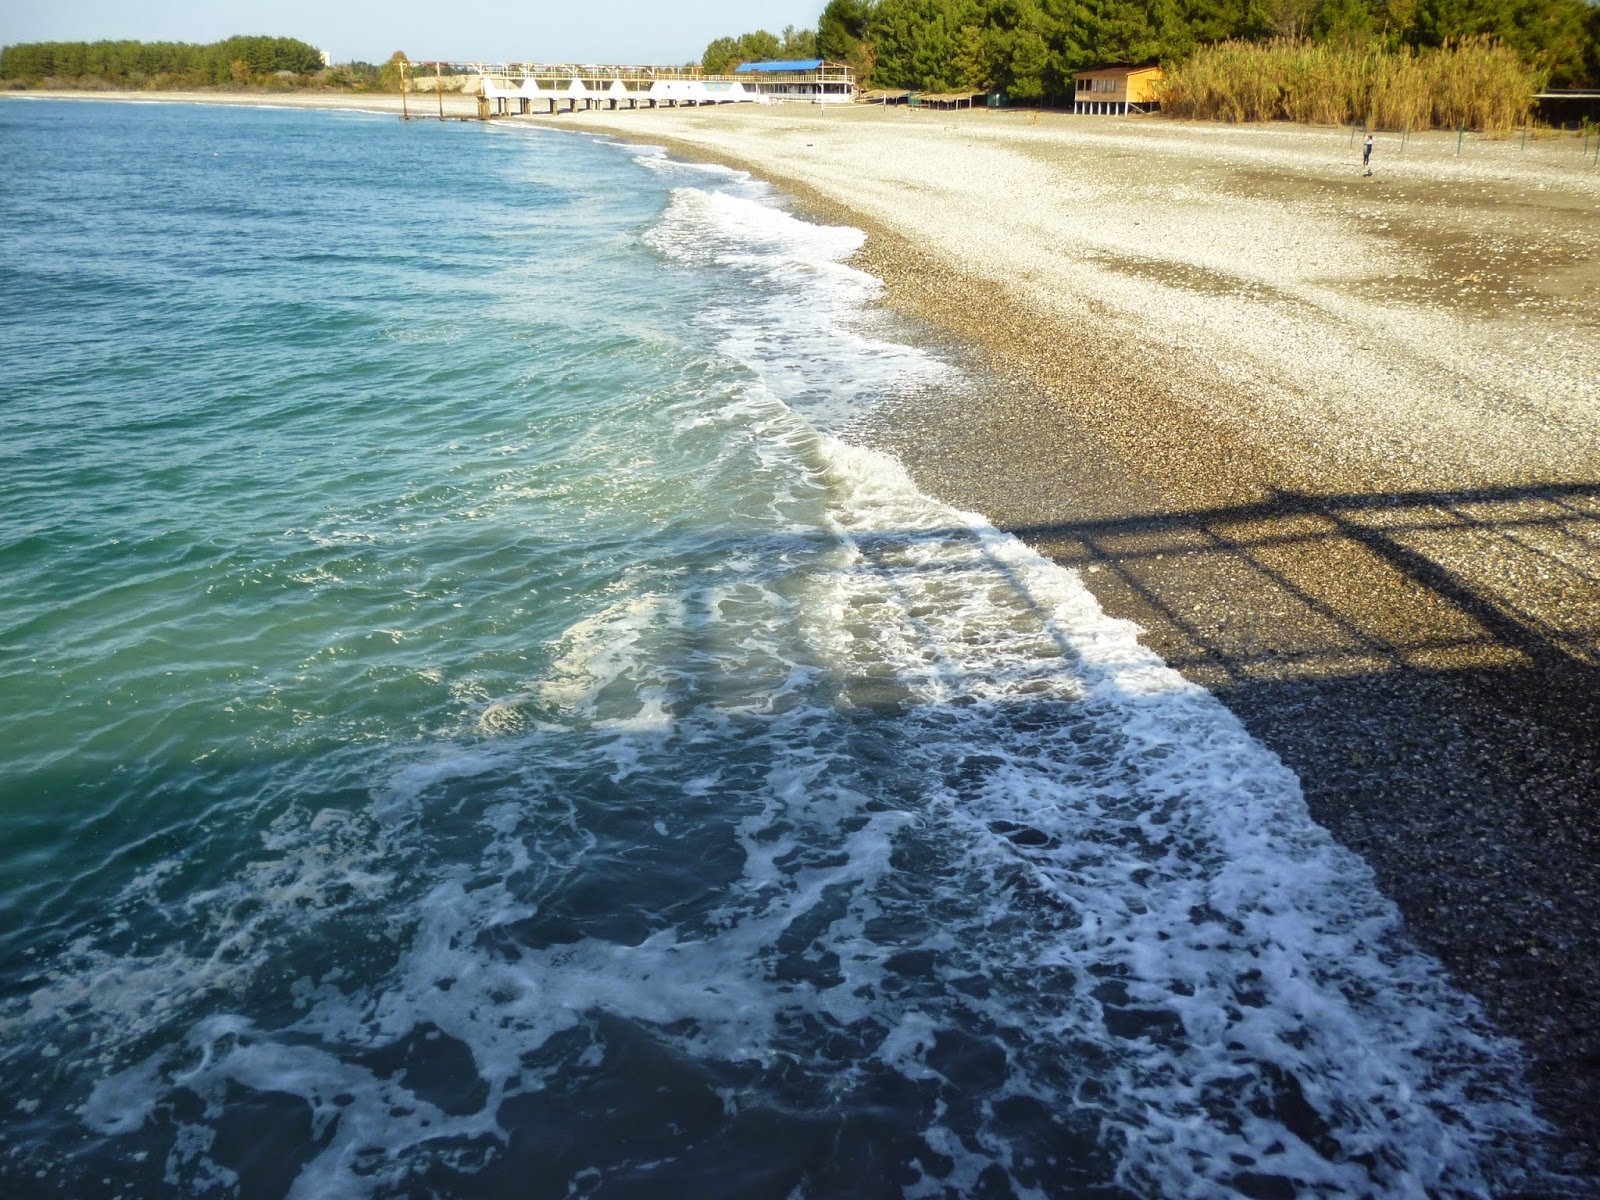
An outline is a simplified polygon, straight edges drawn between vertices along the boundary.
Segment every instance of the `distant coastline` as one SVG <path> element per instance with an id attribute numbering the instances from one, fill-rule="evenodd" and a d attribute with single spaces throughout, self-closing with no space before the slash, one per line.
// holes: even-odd
<path id="1" fill-rule="evenodd" d="M 133 102 L 362 111 L 400 114 L 404 105 L 399 93 L 331 91 L 327 90 L 277 91 L 188 90 L 178 91 L 42 89 L 0 91 L 0 99 Z M 477 116 L 475 98 L 446 92 L 443 97 L 447 116 Z M 437 115 L 438 96 L 431 93 L 412 93 L 404 103 L 417 109 L 419 116 Z"/>

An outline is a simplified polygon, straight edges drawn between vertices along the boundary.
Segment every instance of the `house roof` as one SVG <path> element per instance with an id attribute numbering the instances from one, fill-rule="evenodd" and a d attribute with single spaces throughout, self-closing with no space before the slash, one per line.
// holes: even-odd
<path id="1" fill-rule="evenodd" d="M 1111 64 L 1109 65 L 1076 71 L 1074 75 L 1078 77 L 1107 76 L 1121 76 L 1147 72 L 1161 72 L 1159 64 Z"/>
<path id="2" fill-rule="evenodd" d="M 789 60 L 785 61 L 780 60 L 742 63 L 735 69 L 735 73 L 768 72 L 795 72 L 816 70 L 824 65 L 824 59 Z"/>

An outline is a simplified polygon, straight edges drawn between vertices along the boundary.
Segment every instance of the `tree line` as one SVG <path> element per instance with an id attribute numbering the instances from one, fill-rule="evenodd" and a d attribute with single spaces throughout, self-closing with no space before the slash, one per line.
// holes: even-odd
<path id="1" fill-rule="evenodd" d="M 117 86 L 140 87 L 159 79 L 165 86 L 211 86 L 247 83 L 282 71 L 304 76 L 323 68 L 320 50 L 298 39 L 240 35 L 211 44 L 123 41 L 21 43 L 0 48 L 0 79 L 19 81 L 98 79 Z"/>
<path id="2" fill-rule="evenodd" d="M 742 58 L 818 56 L 852 65 L 865 86 L 933 91 L 1003 91 L 1023 102 L 1069 99 L 1075 71 L 1112 63 L 1179 62 L 1201 47 L 1224 42 L 1310 41 L 1374 51 L 1407 52 L 1488 39 L 1507 47 L 1555 86 L 1600 85 L 1600 6 L 1587 0 L 828 0 L 814 34 L 786 29 L 784 40 L 764 31 L 713 41 L 701 63 L 708 71 L 728 69 Z M 815 54 L 769 53 L 788 42 L 815 47 Z"/>
<path id="3" fill-rule="evenodd" d="M 742 62 L 805 59 L 818 57 L 818 36 L 815 30 L 800 30 L 791 25 L 785 28 L 780 36 L 761 29 L 736 37 L 722 37 L 710 42 L 702 58 L 701 66 L 709 73 L 721 74 L 730 72 Z"/>

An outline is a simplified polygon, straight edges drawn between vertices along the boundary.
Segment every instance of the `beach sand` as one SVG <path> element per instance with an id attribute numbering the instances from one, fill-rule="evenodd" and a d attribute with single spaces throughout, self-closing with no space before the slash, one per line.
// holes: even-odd
<path id="1" fill-rule="evenodd" d="M 1600 1173 L 1600 172 L 1572 140 L 1493 141 L 1450 134 L 1378 135 L 1371 178 L 1351 131 L 987 111 L 730 106 L 708 109 L 576 113 L 539 122 L 664 145 L 676 153 L 745 168 L 777 184 L 813 217 L 867 229 L 859 264 L 886 281 L 886 303 L 982 362 L 987 387 L 958 409 L 929 395 L 908 406 L 881 436 L 929 492 L 988 517 L 1081 573 L 1106 610 L 1140 623 L 1149 646 L 1221 698 L 1300 775 L 1314 817 L 1367 859 L 1415 938 L 1526 1047 L 1541 1109 L 1558 1128 L 1575 1195 L 1594 1193 Z M 399 110 L 397 97 L 245 96 L 234 101 Z M 446 113 L 471 113 L 470 99 L 446 97 Z"/>

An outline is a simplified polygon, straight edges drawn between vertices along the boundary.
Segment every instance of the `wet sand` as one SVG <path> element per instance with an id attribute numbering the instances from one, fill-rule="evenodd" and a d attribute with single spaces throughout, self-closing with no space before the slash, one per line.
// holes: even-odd
<path id="1" fill-rule="evenodd" d="M 1153 649 L 1218 695 L 1299 774 L 1314 816 L 1368 861 L 1415 936 L 1528 1050 L 1530 1080 L 1559 1140 L 1573 1195 L 1600 1194 L 1600 175 L 1572 141 L 1490 142 L 1450 135 L 1380 136 L 1370 179 L 1349 131 L 1026 114 L 745 107 L 562 115 L 547 124 L 663 144 L 680 154 L 744 167 L 780 185 L 814 216 L 867 229 L 860 265 L 886 280 L 886 303 L 983 360 L 991 389 L 960 408 L 923 396 L 882 436 L 927 490 L 990 518 L 1080 572 L 1108 612 L 1138 621 Z M 398 110 L 397 97 L 287 97 L 307 105 Z M 447 112 L 468 112 L 472 101 L 446 97 Z"/>

